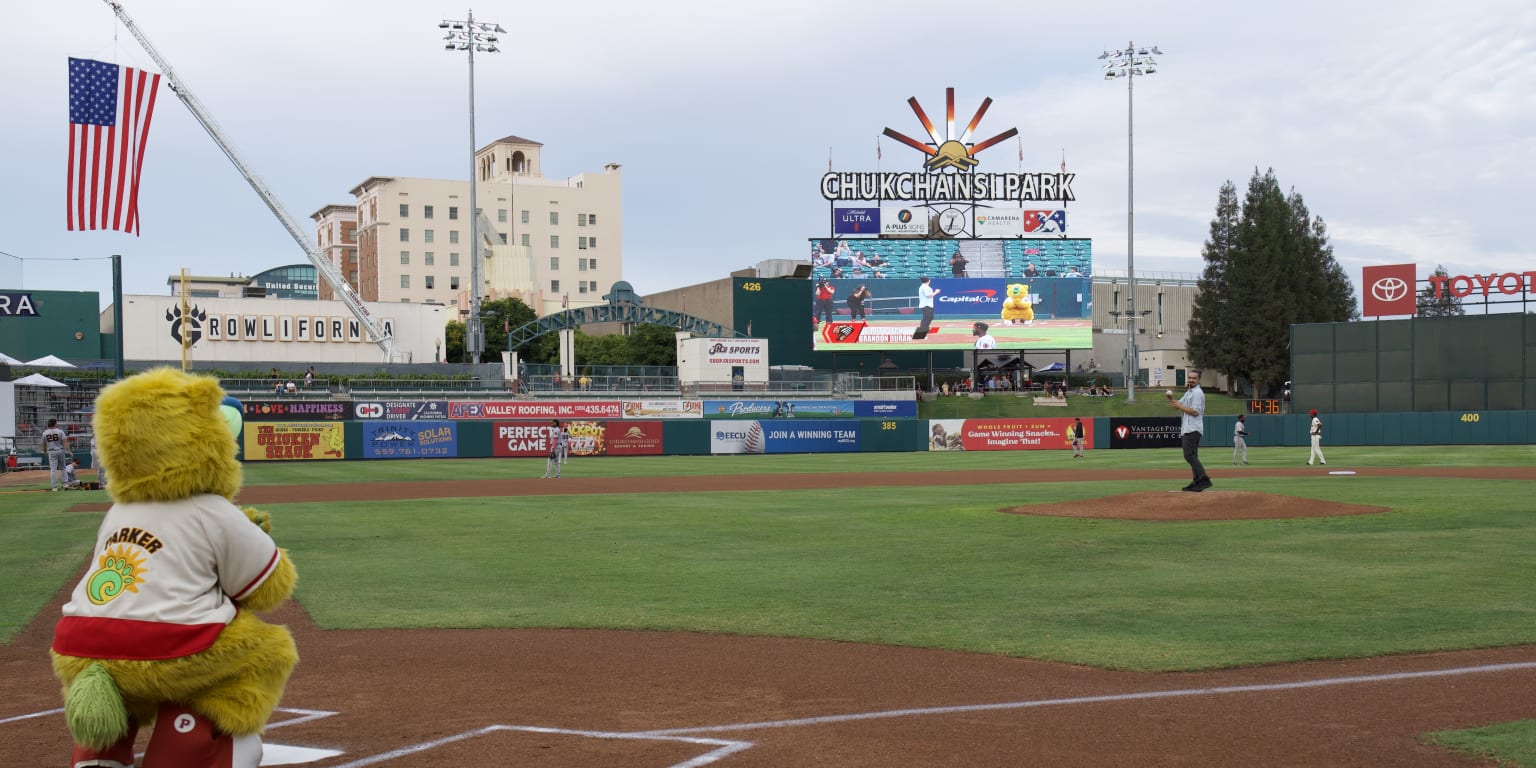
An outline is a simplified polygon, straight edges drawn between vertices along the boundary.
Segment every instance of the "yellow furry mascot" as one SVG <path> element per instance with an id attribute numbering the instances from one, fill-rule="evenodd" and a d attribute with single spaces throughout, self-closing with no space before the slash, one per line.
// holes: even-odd
<path id="1" fill-rule="evenodd" d="M 1023 284 L 1011 284 L 1007 286 L 1007 295 L 1002 305 L 1001 318 L 1005 325 L 1011 325 L 1017 322 L 1030 326 L 1035 318 L 1030 299 L 1028 286 Z"/>
<path id="2" fill-rule="evenodd" d="M 288 629 L 263 622 L 251 612 L 274 608 L 290 596 L 298 578 L 286 552 L 274 545 L 265 513 L 240 509 L 231 502 L 242 482 L 235 438 L 220 406 L 225 397 L 216 380 L 165 368 L 134 375 L 104 389 L 97 400 L 93 424 L 102 463 L 111 470 L 113 503 L 101 524 L 87 572 L 64 607 L 52 644 L 53 667 L 64 688 L 66 719 L 75 742 L 72 767 L 131 768 L 138 727 L 156 724 L 144 756 L 143 768 L 255 768 L 261 760 L 260 734 L 298 658 Z"/>

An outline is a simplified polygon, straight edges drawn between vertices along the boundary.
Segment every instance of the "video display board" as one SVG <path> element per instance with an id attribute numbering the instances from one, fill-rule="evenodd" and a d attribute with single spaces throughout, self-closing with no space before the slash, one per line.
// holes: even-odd
<path id="1" fill-rule="evenodd" d="M 811 239 L 810 246 L 813 268 L 810 287 L 814 320 L 813 348 L 817 351 L 857 351 L 903 349 L 974 349 L 980 341 L 993 343 L 982 348 L 1002 351 L 1042 349 L 1092 349 L 1091 293 L 1092 253 L 1090 240 L 1063 238 L 951 239 L 871 239 Z M 983 333 L 975 323 L 987 324 Z"/>

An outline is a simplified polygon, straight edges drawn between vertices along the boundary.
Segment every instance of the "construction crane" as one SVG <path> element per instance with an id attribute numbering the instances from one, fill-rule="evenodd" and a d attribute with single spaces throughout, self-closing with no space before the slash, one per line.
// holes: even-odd
<path id="1" fill-rule="evenodd" d="M 287 230 L 317 270 L 358 320 L 365 332 L 383 351 L 386 362 L 396 362 L 397 354 L 393 338 L 371 314 L 355 291 L 301 230 L 299 224 L 275 195 L 242 159 L 212 117 L 188 87 L 129 16 L 121 4 L 113 0 L 104 0 L 163 73 L 169 87 L 183 103 Z"/>

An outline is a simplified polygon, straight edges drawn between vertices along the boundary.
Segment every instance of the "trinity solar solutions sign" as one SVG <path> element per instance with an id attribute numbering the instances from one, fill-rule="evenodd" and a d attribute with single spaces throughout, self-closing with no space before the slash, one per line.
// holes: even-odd
<path id="1" fill-rule="evenodd" d="M 975 129 L 992 103 L 991 98 L 986 98 L 960 133 L 956 134 L 954 89 L 949 87 L 946 91 L 946 121 L 943 133 L 935 126 L 914 97 L 907 101 L 932 141 L 923 142 L 886 127 L 883 134 L 926 155 L 922 172 L 835 172 L 830 167 L 821 180 L 821 195 L 829 201 L 882 200 L 943 201 L 1011 200 L 1018 201 L 1075 201 L 1072 185 L 1075 174 L 1067 173 L 1063 164 L 1061 172 L 1009 173 L 980 173 L 973 171 L 980 161 L 975 157 L 986 149 L 1017 135 L 1015 127 L 980 142 L 972 140 Z"/>

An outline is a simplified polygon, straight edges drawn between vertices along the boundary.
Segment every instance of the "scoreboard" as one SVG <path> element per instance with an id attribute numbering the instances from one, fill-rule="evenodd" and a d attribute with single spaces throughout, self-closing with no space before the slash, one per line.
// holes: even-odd
<path id="1" fill-rule="evenodd" d="M 1266 399 L 1252 399 L 1248 400 L 1246 412 L 1250 414 L 1269 415 L 1278 415 L 1282 413 L 1282 400 L 1274 398 Z"/>

